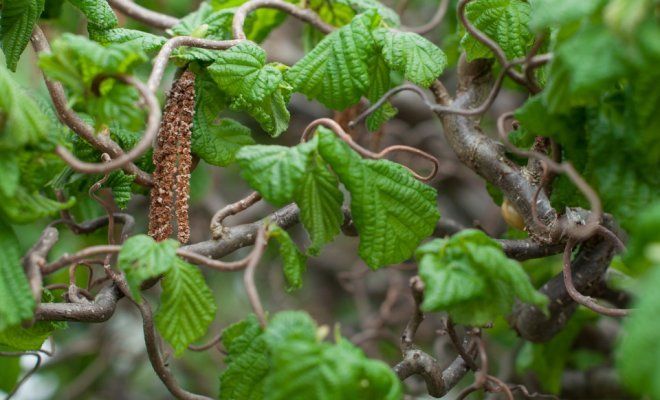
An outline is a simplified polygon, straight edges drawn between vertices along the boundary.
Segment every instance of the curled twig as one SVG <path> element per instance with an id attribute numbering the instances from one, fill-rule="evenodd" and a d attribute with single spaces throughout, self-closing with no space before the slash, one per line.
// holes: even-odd
<path id="1" fill-rule="evenodd" d="M 188 350 L 198 352 L 202 352 L 214 347 L 220 343 L 222 339 L 222 333 L 220 333 L 215 336 L 207 343 L 200 345 L 192 345 L 192 344 L 188 346 Z"/>
<path id="2" fill-rule="evenodd" d="M 318 126 L 323 126 L 329 129 L 354 150 L 362 156 L 366 158 L 375 159 L 382 159 L 388 154 L 394 152 L 402 152 L 407 153 L 427 159 L 432 163 L 433 167 L 431 172 L 425 176 L 420 175 L 411 169 L 404 165 L 417 180 L 428 181 L 432 179 L 436 176 L 439 169 L 439 162 L 437 158 L 421 150 L 409 146 L 399 145 L 391 146 L 377 153 L 368 150 L 356 143 L 351 136 L 346 133 L 336 121 L 328 118 L 320 118 L 310 123 L 305 129 L 300 140 L 305 142 L 315 131 Z"/>
<path id="3" fill-rule="evenodd" d="M 7 395 L 6 400 L 13 398 L 13 397 L 24 383 L 40 368 L 42 362 L 42 358 L 41 354 L 37 351 L 21 352 L 12 352 L 0 351 L 0 356 L 9 357 L 21 357 L 27 355 L 33 356 L 36 358 L 36 362 L 34 366 L 19 380 L 15 386 Z"/>
<path id="4" fill-rule="evenodd" d="M 448 9 L 449 4 L 450 0 L 440 0 L 438 7 L 432 18 L 426 23 L 420 26 L 414 27 L 402 27 L 403 31 L 404 30 L 422 35 L 426 34 L 430 32 L 442 23 Z"/>
<path id="5" fill-rule="evenodd" d="M 213 216 L 211 220 L 210 227 L 213 239 L 218 239 L 223 236 L 225 229 L 222 223 L 223 223 L 224 219 L 230 216 L 234 215 L 243 211 L 255 204 L 261 200 L 261 195 L 257 192 L 253 192 L 237 202 L 228 205 L 217 211 Z"/>
<path id="6" fill-rule="evenodd" d="M 174 17 L 147 9 L 137 4 L 130 0 L 108 0 L 108 2 L 111 6 L 127 16 L 150 26 L 161 29 L 165 29 L 170 28 L 180 22 L 178 19 Z"/>
<path id="7" fill-rule="evenodd" d="M 265 314 L 254 280 L 254 275 L 259 262 L 260 261 L 267 244 L 267 224 L 264 224 L 258 231 L 254 249 L 249 257 L 249 261 L 244 273 L 244 285 L 251 305 L 262 327 L 265 328 L 267 323 Z"/>
<path id="8" fill-rule="evenodd" d="M 138 143 L 128 152 L 116 157 L 109 161 L 104 163 L 90 163 L 81 161 L 67 149 L 59 144 L 54 151 L 68 164 L 76 171 L 89 174 L 96 173 L 104 173 L 125 167 L 143 154 L 151 145 L 157 133 L 161 117 L 160 108 L 157 99 L 152 91 L 148 89 L 146 85 L 131 76 L 118 75 L 116 76 L 106 76 L 100 77 L 100 79 L 113 78 L 135 87 L 138 91 L 148 111 L 147 124 L 144 135 Z"/>

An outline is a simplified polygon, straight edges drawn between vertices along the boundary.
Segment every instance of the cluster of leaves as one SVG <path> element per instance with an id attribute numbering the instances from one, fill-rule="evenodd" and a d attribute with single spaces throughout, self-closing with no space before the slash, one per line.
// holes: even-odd
<path id="1" fill-rule="evenodd" d="M 359 255 L 370 267 L 375 268 L 404 261 L 410 257 L 420 241 L 431 234 L 439 217 L 436 204 L 436 191 L 414 179 L 408 170 L 398 164 L 385 160 L 365 160 L 327 129 L 320 128 L 310 140 L 293 147 L 255 145 L 245 147 L 238 152 L 237 157 L 243 178 L 268 201 L 279 206 L 295 201 L 301 209 L 301 221 L 311 236 L 312 244 L 308 250 L 309 254 L 315 254 L 339 232 L 343 217 L 342 207 L 343 195 L 338 186 L 339 180 L 351 194 L 351 214 L 360 237 Z"/>
<path id="2" fill-rule="evenodd" d="M 527 275 L 519 263 L 506 257 L 498 243 L 479 230 L 464 230 L 447 239 L 436 239 L 420 246 L 416 253 L 419 263 L 419 273 L 424 283 L 424 300 L 421 308 L 426 311 L 446 311 L 455 322 L 468 325 L 482 326 L 511 311 L 515 299 L 543 308 L 547 307 L 548 299 L 533 288 Z"/>
<path id="3" fill-rule="evenodd" d="M 393 400 L 402 398 L 402 388 L 399 380 L 384 362 L 367 359 L 362 351 L 335 333 L 335 345 L 322 341 L 328 332 L 327 326 L 317 327 L 313 320 L 304 312 L 288 311 L 275 314 L 265 330 L 260 326 L 256 317 L 252 316 L 227 328 L 222 334 L 222 342 L 227 351 L 226 363 L 227 368 L 220 377 L 220 400 L 238 399 L 271 400 L 296 399 L 378 399 Z"/>

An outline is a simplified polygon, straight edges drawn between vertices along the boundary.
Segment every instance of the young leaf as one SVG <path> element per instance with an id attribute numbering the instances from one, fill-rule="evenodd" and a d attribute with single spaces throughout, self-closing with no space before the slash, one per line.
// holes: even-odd
<path id="1" fill-rule="evenodd" d="M 533 288 L 528 277 L 519 263 L 506 257 L 498 243 L 479 230 L 464 230 L 447 239 L 437 239 L 420 247 L 417 252 L 419 262 L 419 273 L 425 285 L 422 308 L 427 311 L 447 311 L 454 321 L 462 324 L 480 326 L 510 312 L 516 298 L 523 302 L 542 307 L 547 305 L 548 299 Z"/>
<path id="2" fill-rule="evenodd" d="M 288 290 L 295 290 L 302 287 L 302 276 L 306 269 L 306 256 L 302 254 L 287 232 L 276 224 L 272 224 L 268 230 L 269 237 L 273 238 L 279 243 L 279 251 L 283 261 L 283 270 L 286 281 L 288 285 Z"/>
<path id="3" fill-rule="evenodd" d="M 339 232 L 344 218 L 342 213 L 343 195 L 339 189 L 337 178 L 318 155 L 313 155 L 304 177 L 295 195 L 295 202 L 300 208 L 300 218 L 303 225 L 310 235 L 312 242 L 307 252 L 312 255 L 318 255 L 323 245 L 331 241 Z"/>
<path id="4" fill-rule="evenodd" d="M 271 400 L 300 399 L 380 399 L 389 400 L 400 399 L 402 395 L 401 383 L 388 366 L 382 362 L 366 358 L 363 352 L 344 339 L 339 339 L 337 345 L 321 342 L 317 339 L 315 323 L 303 312 L 283 312 L 276 315 L 271 321 L 265 334 L 272 356 L 272 366 L 271 371 L 266 378 L 265 387 L 266 399 Z"/>
<path id="5" fill-rule="evenodd" d="M 68 325 L 64 322 L 42 321 L 36 321 L 33 326 L 27 328 L 19 325 L 13 326 L 4 330 L 0 331 L 0 347 L 4 347 L 12 351 L 22 351 L 39 350 L 47 338 L 52 335 L 53 331 L 64 328 Z"/>
<path id="6" fill-rule="evenodd" d="M 274 145 L 269 146 L 263 145 L 245 146 L 237 153 L 236 158 L 241 170 L 241 176 L 268 201 L 277 206 L 282 206 L 292 201 L 294 196 L 302 182 L 308 165 L 316 147 L 316 141 L 312 140 L 292 148 Z"/>
<path id="7" fill-rule="evenodd" d="M 528 27 L 530 16 L 530 6 L 528 2 L 521 0 L 475 0 L 467 4 L 465 11 L 468 19 L 476 27 L 498 43 L 509 59 L 523 57 L 526 53 L 533 40 L 533 36 Z M 491 51 L 468 33 L 465 33 L 461 41 L 461 46 L 465 49 L 468 61 L 480 58 L 493 58 Z"/>
<path id="8" fill-rule="evenodd" d="M 149 279 L 157 277 L 168 272 L 173 268 L 178 268 L 176 252 L 179 243 L 170 239 L 160 242 L 156 242 L 150 237 L 146 235 L 137 235 L 128 239 L 123 245 L 118 258 L 118 266 L 125 274 L 132 294 L 138 302 L 141 298 L 140 287 L 141 283 Z"/>
<path id="9" fill-rule="evenodd" d="M 36 145 L 43 141 L 47 137 L 48 129 L 47 118 L 41 110 L 38 105 L 14 80 L 11 74 L 4 66 L 0 66 L 0 108 L 0 151 L 12 151 L 21 148 L 26 145 Z"/>
<path id="10" fill-rule="evenodd" d="M 29 42 L 34 27 L 40 15 L 44 8 L 44 0 L 4 0 L 2 6 L 0 22 L 0 36 L 2 39 L 2 49 L 5 55 L 7 67 L 12 71 L 15 71 L 21 55 Z"/>
<path id="11" fill-rule="evenodd" d="M 164 37 L 155 35 L 150 33 L 137 30 L 122 28 L 118 28 L 98 30 L 90 27 L 89 31 L 90 39 L 91 39 L 103 45 L 127 43 L 136 43 L 136 47 L 141 49 L 144 53 L 154 53 L 158 51 L 166 41 Z"/>
<path id="12" fill-rule="evenodd" d="M 87 18 L 89 26 L 94 29 L 103 30 L 114 28 L 118 23 L 117 18 L 114 12 L 107 2 L 106 0 L 70 0 L 68 1 L 81 11 Z"/>
<path id="13" fill-rule="evenodd" d="M 390 68 L 403 74 L 406 79 L 420 86 L 427 87 L 442 73 L 447 64 L 447 57 L 438 47 L 418 34 L 410 32 L 403 32 L 383 28 L 376 30 L 374 34 L 382 50 L 385 61 Z"/>
<path id="14" fill-rule="evenodd" d="M 367 89 L 369 82 L 368 59 L 376 51 L 371 29 L 380 23 L 380 18 L 375 10 L 371 10 L 355 17 L 351 23 L 326 36 L 313 50 L 286 72 L 285 78 L 293 86 L 294 90 L 319 101 L 329 108 L 340 110 L 358 102 Z"/>
<path id="15" fill-rule="evenodd" d="M 270 135 L 276 136 L 283 132 L 287 127 L 289 119 L 289 114 L 286 108 L 291 92 L 290 86 L 284 81 L 281 70 L 283 66 L 276 64 L 265 64 L 266 58 L 266 52 L 255 44 L 250 42 L 244 42 L 219 54 L 214 64 L 208 67 L 207 70 L 218 86 L 232 98 L 231 108 L 235 110 L 244 110 L 254 117 Z"/>
<path id="16" fill-rule="evenodd" d="M 225 329 L 222 334 L 222 342 L 227 354 L 224 361 L 228 368 L 220 375 L 220 400 L 233 400 L 237 399 L 260 400 L 264 398 L 264 386 L 263 381 L 270 369 L 269 354 L 267 346 L 263 336 L 263 331 L 255 315 L 250 315 L 244 320 L 234 324 Z"/>
<path id="17" fill-rule="evenodd" d="M 32 293 L 20 261 L 21 257 L 19 242 L 12 228 L 0 218 L 0 258 L 0 332 L 1 332 L 12 326 L 20 324 L 21 321 L 32 317 L 35 303 Z"/>
<path id="18" fill-rule="evenodd" d="M 401 262 L 409 258 L 421 241 L 432 233 L 439 216 L 436 204 L 436 190 L 418 181 L 401 165 L 385 160 L 363 160 L 344 143 L 326 130 L 319 130 L 317 134 L 319 138 L 319 151 L 325 161 L 329 163 L 351 194 L 351 208 L 352 216 L 360 237 L 359 253 L 362 259 L 372 268 Z"/>
<path id="19" fill-rule="evenodd" d="M 41 218 L 52 215 L 62 210 L 72 207 L 77 200 L 73 197 L 69 198 L 66 202 L 61 202 L 48 198 L 36 191 L 28 191 L 25 186 L 19 186 L 12 197 L 6 197 L 0 192 L 0 208 L 4 212 L 4 216 L 12 223 L 21 224 L 32 222 Z"/>
<path id="20" fill-rule="evenodd" d="M 208 163 L 219 166 L 225 166 L 234 162 L 236 153 L 244 146 L 255 144 L 249 129 L 233 119 L 223 118 L 218 122 L 220 112 L 226 105 L 226 97 L 207 74 L 198 74 L 196 78 L 195 91 L 196 100 L 191 142 L 192 152 Z"/>
<path id="21" fill-rule="evenodd" d="M 155 317 L 157 327 L 162 336 L 174 348 L 176 356 L 182 354 L 188 345 L 199 339 L 205 334 L 213 320 L 217 309 L 212 292 L 207 285 L 201 272 L 194 266 L 176 257 L 170 268 L 164 275 L 162 282 L 161 305 Z"/>
<path id="22" fill-rule="evenodd" d="M 232 97 L 243 96 L 246 100 L 258 102 L 278 88 L 283 79 L 281 71 L 273 65 L 266 65 L 266 52 L 256 44 L 245 41 L 221 53 L 216 60 L 207 70 L 220 88 Z"/>
<path id="23" fill-rule="evenodd" d="M 132 196 L 132 186 L 135 176 L 133 175 L 127 175 L 122 171 L 113 171 L 103 185 L 103 187 L 110 188 L 112 192 L 115 204 L 121 209 L 125 209 Z"/>

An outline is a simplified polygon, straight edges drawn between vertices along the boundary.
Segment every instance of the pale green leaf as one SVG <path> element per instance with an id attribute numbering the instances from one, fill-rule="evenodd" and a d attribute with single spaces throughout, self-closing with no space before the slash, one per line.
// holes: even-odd
<path id="1" fill-rule="evenodd" d="M 32 293 L 20 261 L 22 256 L 18 240 L 12 228 L 0 218 L 0 333 L 8 328 L 19 324 L 23 321 L 32 317 L 35 303 Z"/>
<path id="2" fill-rule="evenodd" d="M 312 255 L 318 255 L 323 245 L 331 241 L 339 232 L 344 218 L 342 211 L 343 195 L 339 189 L 336 177 L 319 157 L 315 155 L 308 167 L 305 175 L 295 195 L 295 201 L 300 208 L 300 218 L 303 225 L 310 235 L 312 242 L 307 252 Z"/>
<path id="3" fill-rule="evenodd" d="M 523 57 L 526 53 L 533 40 L 533 35 L 528 27 L 530 16 L 530 6 L 528 2 L 521 0 L 474 0 L 467 4 L 465 12 L 468 19 L 481 31 L 498 43 L 509 59 Z M 465 50 L 469 61 L 479 58 L 490 58 L 494 56 L 489 49 L 466 32 L 461 41 L 461 45 Z"/>
<path id="4" fill-rule="evenodd" d="M 382 46 L 382 50 L 385 61 L 390 68 L 403 74 L 406 79 L 420 86 L 427 87 L 442 73 L 447 64 L 447 58 L 443 52 L 435 45 L 418 34 L 410 32 L 404 32 L 382 28 L 375 31 L 375 35 L 380 46 Z"/>
<path id="5" fill-rule="evenodd" d="M 286 72 L 285 76 L 287 81 L 291 83 L 295 91 L 300 92 L 313 99 L 317 99 L 327 107 L 340 110 L 358 102 L 367 89 L 370 80 L 367 60 L 376 50 L 371 30 L 380 23 L 380 18 L 375 10 L 356 16 L 351 23 L 333 32 L 327 36 L 309 53 Z"/>
<path id="6" fill-rule="evenodd" d="M 583 0 L 579 1 L 567 0 L 530 0 L 530 18 L 529 25 L 533 30 L 540 31 L 546 28 L 553 27 L 557 27 L 578 21 L 585 17 L 590 15 L 605 2 L 602 0 Z"/>
<path id="7" fill-rule="evenodd" d="M 4 216 L 13 223 L 21 224 L 35 221 L 41 218 L 52 215 L 62 210 L 67 209 L 74 205 L 77 200 L 73 197 L 69 198 L 66 202 L 60 202 L 49 198 L 34 190 L 29 190 L 24 186 L 18 186 L 13 196 L 7 198 L 0 192 L 0 209 L 4 212 Z"/>
<path id="8" fill-rule="evenodd" d="M 106 0 L 67 0 L 82 12 L 87 18 L 88 24 L 95 29 L 107 29 L 114 28 L 118 23 L 117 18 L 114 12 L 107 2 Z"/>
<path id="9" fill-rule="evenodd" d="M 222 342 L 227 354 L 224 361 L 228 368 L 220 375 L 220 400 L 234 400 L 238 399 L 253 400 L 260 400 L 264 398 L 263 380 L 270 370 L 269 355 L 268 349 L 263 336 L 263 331 L 255 315 L 250 315 L 244 320 L 234 324 L 225 329 L 222 334 Z"/>
<path id="10" fill-rule="evenodd" d="M 161 242 L 157 242 L 147 235 L 137 235 L 128 239 L 123 245 L 118 258 L 118 267 L 125 273 L 131 292 L 135 299 L 139 301 L 141 299 L 140 286 L 146 280 L 157 277 L 165 273 L 178 266 L 177 261 L 176 251 L 179 245 L 175 240 L 168 239 Z"/>
<path id="11" fill-rule="evenodd" d="M 548 299 L 533 288 L 528 277 L 519 263 L 506 257 L 498 243 L 479 230 L 464 230 L 447 239 L 437 239 L 420 247 L 417 253 L 419 261 L 419 274 L 424 283 L 424 301 L 421 307 L 427 311 L 447 311 L 454 321 L 462 324 L 480 326 L 510 312 L 514 303 L 515 299 L 544 308 L 548 305 Z"/>
<path id="12" fill-rule="evenodd" d="M 263 145 L 245 146 L 236 155 L 237 162 L 241 168 L 241 176 L 268 201 L 277 206 L 282 206 L 292 201 L 294 196 L 302 182 L 308 165 L 316 147 L 316 141 L 310 141 L 292 148 L 274 145 L 270 146 Z"/>
<path id="13" fill-rule="evenodd" d="M 39 350 L 48 337 L 50 337 L 55 330 L 64 328 L 67 326 L 65 322 L 38 321 L 29 327 L 24 327 L 20 325 L 13 326 L 0 331 L 0 348 L 4 348 L 11 351 L 22 351 Z"/>
<path id="14" fill-rule="evenodd" d="M 0 16 L 0 36 L 2 40 L 2 49 L 5 55 L 7 67 L 11 70 L 15 71 L 21 55 L 29 42 L 34 27 L 40 15 L 44 8 L 44 0 L 4 0 Z"/>
<path id="15" fill-rule="evenodd" d="M 166 41 L 164 37 L 155 35 L 150 33 L 137 30 L 122 28 L 115 28 L 111 29 L 106 29 L 102 30 L 90 29 L 90 39 L 91 39 L 103 45 L 127 43 L 137 43 L 137 47 L 146 53 L 156 53 Z"/>
<path id="16" fill-rule="evenodd" d="M 2 175 L 0 178 L 0 196 L 11 197 L 15 194 L 19 184 L 20 176 L 18 161 L 16 154 L 11 152 L 0 152 L 0 170 Z"/>
<path id="17" fill-rule="evenodd" d="M 294 290 L 302 287 L 302 276 L 306 269 L 306 256 L 302 254 L 296 245 L 285 230 L 275 224 L 271 224 L 268 230 L 269 237 L 275 239 L 279 245 L 279 250 L 283 263 L 283 268 L 284 276 L 288 285 L 288 290 Z"/>
<path id="18" fill-rule="evenodd" d="M 170 268 L 164 275 L 162 282 L 161 304 L 155 316 L 156 325 L 163 338 L 174 348 L 175 354 L 180 355 L 190 344 L 204 336 L 213 320 L 217 309 L 212 292 L 206 283 L 202 274 L 196 267 L 176 257 Z"/>
<path id="19" fill-rule="evenodd" d="M 329 163 L 351 194 L 351 208 L 352 216 L 360 237 L 359 253 L 361 257 L 371 268 L 375 268 L 404 261 L 409 258 L 421 241 L 432 233 L 439 216 L 436 204 L 436 190 L 416 180 L 407 169 L 400 165 L 386 160 L 363 160 L 343 142 L 326 130 L 318 130 L 319 150 L 325 161 Z"/>
<path id="20" fill-rule="evenodd" d="M 288 127 L 290 116 L 287 106 L 291 96 L 291 89 L 284 81 L 278 89 L 274 91 L 259 102 L 250 101 L 241 96 L 234 98 L 230 105 L 231 109 L 237 111 L 244 111 L 251 115 L 260 125 L 264 130 L 274 137 L 278 136 L 285 131 Z"/>
<path id="21" fill-rule="evenodd" d="M 8 356 L 4 357 L 0 357 L 0 390 L 8 394 L 13 389 L 18 381 L 21 372 L 20 361 L 20 357 L 13 357 Z"/>

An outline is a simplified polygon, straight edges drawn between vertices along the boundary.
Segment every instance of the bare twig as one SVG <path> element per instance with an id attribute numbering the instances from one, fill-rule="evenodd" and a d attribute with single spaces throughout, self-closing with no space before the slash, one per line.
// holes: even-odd
<path id="1" fill-rule="evenodd" d="M 432 18 L 426 23 L 420 26 L 414 27 L 409 27 L 403 26 L 402 29 L 406 31 L 413 32 L 422 35 L 426 34 L 430 32 L 434 29 L 441 24 L 446 14 L 450 1 L 448 0 L 440 0 L 438 7 Z"/>
<path id="2" fill-rule="evenodd" d="M 257 234 L 254 251 L 249 258 L 249 262 L 245 270 L 244 277 L 244 285 L 252 308 L 260 322 L 261 326 L 265 328 L 267 323 L 265 313 L 258 294 L 254 280 L 254 274 L 265 249 L 267 244 L 267 240 L 266 233 L 267 225 L 263 224 L 260 228 Z"/>
<path id="3" fill-rule="evenodd" d="M 225 218 L 239 213 L 245 210 L 261 200 L 261 195 L 257 192 L 253 192 L 237 202 L 225 206 L 214 214 L 211 220 L 210 229 L 213 239 L 219 239 L 223 237 L 224 231 L 228 229 L 222 225 Z"/>
<path id="4" fill-rule="evenodd" d="M 188 346 L 188 350 L 193 351 L 200 352 L 205 351 L 209 349 L 214 347 L 220 343 L 222 339 L 222 333 L 218 333 L 217 335 L 213 337 L 210 341 L 204 344 L 200 345 L 192 345 L 192 344 Z"/>
<path id="5" fill-rule="evenodd" d="M 42 280 L 41 267 L 45 264 L 47 255 L 59 239 L 59 233 L 57 229 L 48 226 L 42 233 L 39 239 L 21 260 L 30 285 L 36 304 L 40 303 L 42 295 Z"/>
<path id="6" fill-rule="evenodd" d="M 13 397 L 24 383 L 38 370 L 41 365 L 42 361 L 42 357 L 40 353 L 35 351 L 23 352 L 16 352 L 0 351 L 0 356 L 7 357 L 21 357 L 25 355 L 29 355 L 36 358 L 36 362 L 34 366 L 19 380 L 11 391 L 7 395 L 5 399 L 6 400 L 13 398 Z"/>

